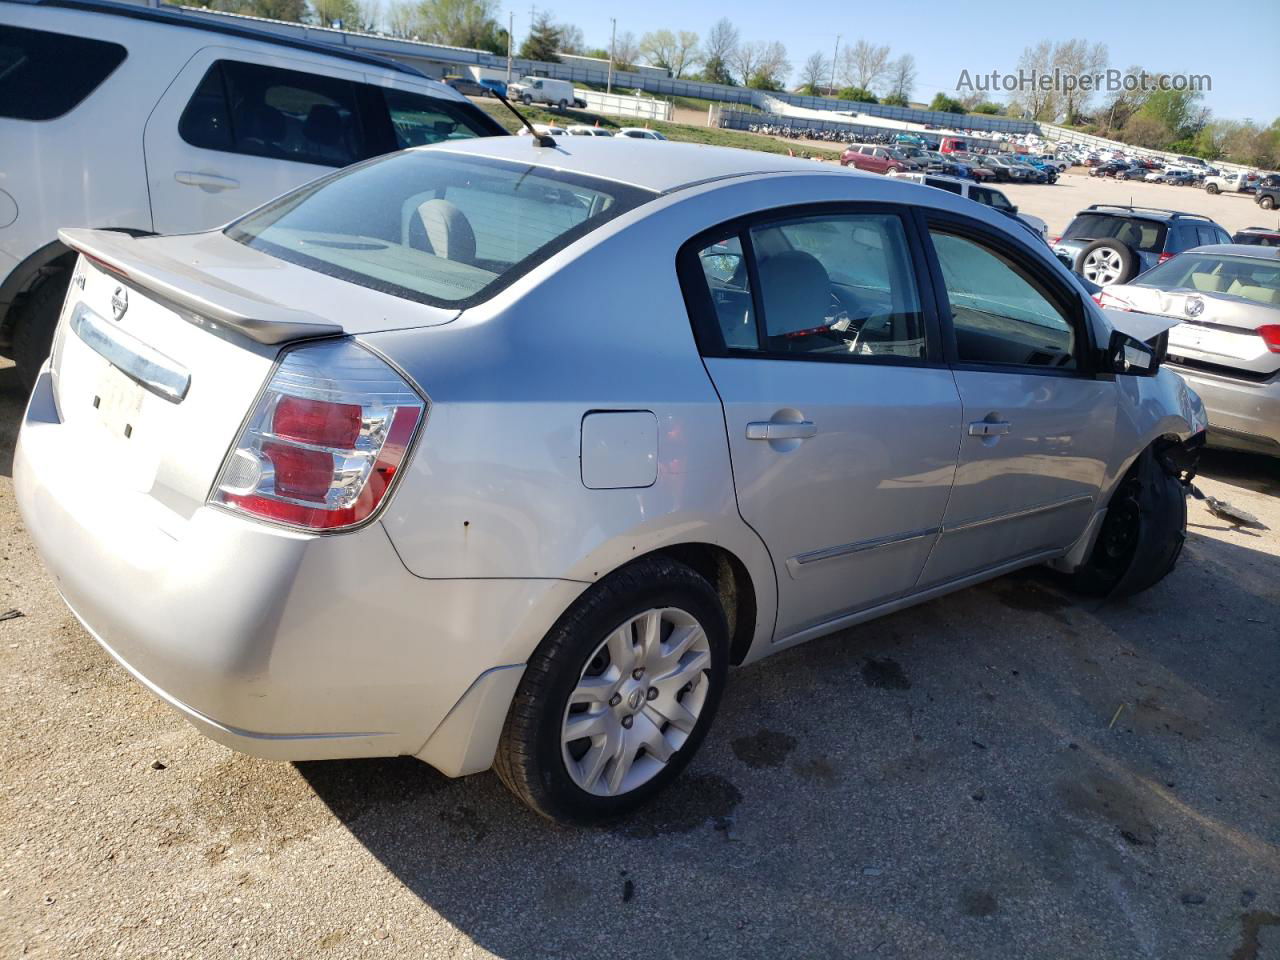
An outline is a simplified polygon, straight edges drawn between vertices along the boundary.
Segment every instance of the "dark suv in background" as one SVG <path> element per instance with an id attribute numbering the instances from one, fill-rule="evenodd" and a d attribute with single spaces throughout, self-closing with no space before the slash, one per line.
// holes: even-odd
<path id="1" fill-rule="evenodd" d="M 1099 285 L 1124 283 L 1176 254 L 1202 245 L 1231 243 L 1230 234 L 1210 218 L 1168 209 L 1095 204 L 1078 213 L 1061 237 L 1051 239 L 1050 244 L 1060 260 L 1076 273 Z"/>

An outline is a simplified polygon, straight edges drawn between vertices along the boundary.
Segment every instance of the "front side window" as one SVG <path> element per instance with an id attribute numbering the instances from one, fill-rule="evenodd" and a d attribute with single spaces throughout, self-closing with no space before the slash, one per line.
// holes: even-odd
<path id="1" fill-rule="evenodd" d="M 271 255 L 347 281 L 409 299 L 445 306 L 469 305 L 483 300 L 579 237 L 655 195 L 646 190 L 523 164 L 427 150 L 395 154 L 303 187 L 226 228 L 227 236 Z"/>
<path id="2" fill-rule="evenodd" d="M 487 135 L 490 131 L 483 131 L 466 112 L 466 106 L 452 101 L 441 100 L 394 88 L 382 88 L 380 94 L 388 114 L 395 142 L 393 150 L 436 143 L 445 140 L 467 139 Z"/>
<path id="3" fill-rule="evenodd" d="M 1069 370 L 1077 368 L 1074 327 L 1066 315 L 1010 259 L 973 240 L 933 228 L 930 232 L 950 304 L 958 358 L 963 363 L 1014 365 Z"/>
<path id="4" fill-rule="evenodd" d="M 922 359 L 927 354 L 924 327 L 905 231 L 897 216 L 873 214 L 837 214 L 757 225 L 748 230 L 749 250 L 745 255 L 741 235 L 731 235 L 700 250 L 699 255 L 725 348 L 774 355 L 856 360 L 883 357 Z"/>
<path id="5" fill-rule="evenodd" d="M 88 97 L 126 58 L 127 50 L 119 44 L 84 37 L 9 26 L 0 26 L 0 117 L 37 121 L 51 120 L 66 114 Z"/>

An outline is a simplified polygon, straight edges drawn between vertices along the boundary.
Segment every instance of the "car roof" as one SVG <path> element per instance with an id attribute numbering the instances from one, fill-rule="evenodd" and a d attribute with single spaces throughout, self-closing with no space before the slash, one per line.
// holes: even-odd
<path id="1" fill-rule="evenodd" d="M 1094 214 L 1126 216 L 1168 223 L 1174 220 L 1191 220 L 1212 223 L 1212 219 L 1204 215 L 1188 213 L 1169 209 L 1109 204 L 1094 204 L 1083 210 L 1078 211 L 1077 215 Z"/>
<path id="2" fill-rule="evenodd" d="M 373 54 L 354 50 L 336 44 L 285 36 L 251 25 L 252 21 L 224 23 L 189 15 L 172 8 L 166 9 L 110 0 L 4 0 L 32 6 L 73 10 L 117 16 L 237 37 L 310 52 L 321 55 L 377 67 L 417 78 L 429 79 L 419 70 L 407 64 Z"/>
<path id="3" fill-rule="evenodd" d="M 625 183 L 662 194 L 712 180 L 768 173 L 823 173 L 837 177 L 869 176 L 809 160 L 734 148 L 669 141 L 662 154 L 663 162 L 655 165 L 652 149 L 627 138 L 581 137 L 557 143 L 555 147 L 537 147 L 529 137 L 486 137 L 461 140 L 444 141 L 429 147 L 417 148 L 527 163 L 576 174 Z"/>

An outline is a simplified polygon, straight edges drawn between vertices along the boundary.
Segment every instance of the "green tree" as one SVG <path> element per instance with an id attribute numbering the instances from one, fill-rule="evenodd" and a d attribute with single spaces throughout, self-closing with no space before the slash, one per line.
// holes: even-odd
<path id="1" fill-rule="evenodd" d="M 717 57 L 710 57 L 704 61 L 703 69 L 700 78 L 706 82 L 732 86 L 736 84 L 728 65 L 724 59 Z"/>
<path id="2" fill-rule="evenodd" d="M 478 49 L 498 54 L 505 54 L 507 49 L 507 31 L 497 20 L 498 7 L 496 0 L 423 0 L 417 7 L 412 30 L 420 39 L 429 42 Z"/>
<path id="3" fill-rule="evenodd" d="M 934 96 L 928 107 L 929 110 L 939 112 L 945 112 L 957 114 L 962 114 L 966 113 L 964 106 L 959 101 L 949 97 L 940 92 Z"/>
<path id="4" fill-rule="evenodd" d="M 1194 136 L 1204 124 L 1207 118 L 1202 111 L 1200 103 L 1202 96 L 1201 92 L 1186 90 L 1157 90 L 1148 97 L 1138 112 L 1138 116 L 1145 116 L 1162 124 L 1178 139 Z"/>
<path id="5" fill-rule="evenodd" d="M 869 90 L 862 87 L 854 86 L 847 86 L 837 91 L 837 99 L 868 103 L 876 103 L 880 102 L 876 96 Z"/>
<path id="6" fill-rule="evenodd" d="M 904 107 L 908 107 L 910 103 L 907 97 L 901 93 L 891 93 L 880 101 L 882 104 Z"/>
<path id="7" fill-rule="evenodd" d="M 993 115 L 997 115 L 1001 113 L 1001 107 L 997 104 L 989 101 L 985 101 L 978 104 L 974 107 L 972 112 L 979 114 Z"/>
<path id="8" fill-rule="evenodd" d="M 312 4 L 315 20 L 319 25 L 327 27 L 340 26 L 347 28 L 355 28 L 359 20 L 359 10 L 355 0 L 312 0 Z"/>
<path id="9" fill-rule="evenodd" d="M 522 58 L 545 62 L 561 62 L 558 54 L 561 39 L 559 27 L 552 21 L 550 14 L 541 11 L 534 20 L 529 33 L 520 46 L 519 54 Z"/>

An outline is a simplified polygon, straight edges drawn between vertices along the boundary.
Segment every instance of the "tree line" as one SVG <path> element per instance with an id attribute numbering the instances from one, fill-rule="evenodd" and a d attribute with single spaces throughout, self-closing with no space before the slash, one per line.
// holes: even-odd
<path id="1" fill-rule="evenodd" d="M 1006 104 L 993 103 L 988 90 L 953 96 L 939 92 L 927 106 L 940 112 L 997 114 L 1058 123 L 1139 146 L 1270 168 L 1280 167 L 1280 117 L 1265 126 L 1252 120 L 1214 119 L 1199 90 L 1158 89 L 1162 72 L 1133 66 L 1124 73 L 1147 80 L 1105 95 L 1082 87 L 1047 89 L 1031 84 L 1011 93 Z M 667 70 L 674 77 L 767 90 L 785 90 L 794 69 L 785 46 L 777 40 L 748 40 L 728 17 L 719 18 L 703 35 L 687 30 L 658 29 L 638 36 L 629 30 L 615 35 L 608 46 L 588 46 L 580 28 L 540 11 L 515 52 L 522 58 L 557 63 L 564 54 L 611 60 L 619 70 L 643 64 Z M 211 9 L 364 31 L 507 54 L 509 39 L 497 0 L 206 0 Z M 837 39 L 830 53 L 815 50 L 797 67 L 798 92 L 853 101 L 909 106 L 917 84 L 917 63 L 912 53 L 892 54 L 890 47 L 860 38 L 841 47 Z M 1080 75 L 1106 72 L 1110 62 L 1106 44 L 1077 38 L 1058 41 L 1045 39 L 1024 49 L 1016 66 L 1022 73 Z"/>

